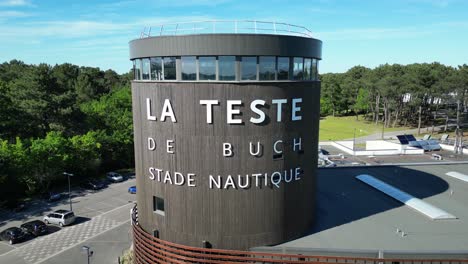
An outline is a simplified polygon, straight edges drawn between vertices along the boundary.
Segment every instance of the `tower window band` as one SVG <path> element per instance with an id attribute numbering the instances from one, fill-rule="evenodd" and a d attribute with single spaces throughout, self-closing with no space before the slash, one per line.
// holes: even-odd
<path id="1" fill-rule="evenodd" d="M 226 82 L 235 81 L 263 82 L 280 81 L 319 81 L 318 68 L 318 60 L 314 58 L 292 57 L 266 56 L 237 56 L 216 56 L 183 56 L 181 57 L 161 57 L 141 58 L 133 60 L 134 79 L 141 81 L 214 81 Z M 240 63 L 237 71 L 236 63 Z"/>

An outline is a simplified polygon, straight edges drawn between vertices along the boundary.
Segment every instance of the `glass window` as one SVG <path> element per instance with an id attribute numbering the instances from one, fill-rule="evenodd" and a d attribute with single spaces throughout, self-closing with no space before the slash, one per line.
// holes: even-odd
<path id="1" fill-rule="evenodd" d="M 161 57 L 152 57 L 154 58 L 150 58 L 151 80 L 161 80 L 163 79 L 162 72 L 162 61 Z"/>
<path id="2" fill-rule="evenodd" d="M 219 80 L 228 81 L 230 81 L 235 80 L 236 70 L 235 72 L 235 67 L 236 63 L 235 56 L 219 56 L 218 58 L 218 62 Z"/>
<path id="3" fill-rule="evenodd" d="M 318 65 L 320 60 L 315 60 L 315 78 L 318 82 L 320 79 L 319 69 L 318 71 L 319 68 Z"/>
<path id="4" fill-rule="evenodd" d="M 241 57 L 241 80 L 256 80 L 257 78 L 257 57 Z"/>
<path id="5" fill-rule="evenodd" d="M 302 80 L 303 78 L 303 58 L 295 57 L 293 63 L 293 79 L 296 80 Z"/>
<path id="6" fill-rule="evenodd" d="M 164 204 L 164 199 L 161 198 L 156 196 L 153 196 L 153 211 L 156 212 L 164 214 L 165 209 Z"/>
<path id="7" fill-rule="evenodd" d="M 275 57 L 269 56 L 260 56 L 259 59 L 259 80 L 275 80 L 276 59 Z"/>
<path id="8" fill-rule="evenodd" d="M 216 57 L 199 57 L 199 80 L 216 80 Z"/>
<path id="9" fill-rule="evenodd" d="M 313 79 L 311 77 L 312 59 L 308 58 L 305 58 L 304 61 L 304 80 L 309 80 Z"/>
<path id="10" fill-rule="evenodd" d="M 74 214 L 72 213 L 70 213 L 63 216 L 65 217 L 63 218 L 68 219 L 74 217 Z"/>
<path id="11" fill-rule="evenodd" d="M 145 80 L 149 80 L 150 78 L 150 62 L 149 58 L 144 58 L 146 59 L 142 59 L 142 79 Z"/>
<path id="12" fill-rule="evenodd" d="M 194 56 L 184 56 L 182 57 L 181 58 L 181 66 L 182 80 L 196 80 L 196 57 Z"/>
<path id="13" fill-rule="evenodd" d="M 164 80 L 176 80 L 176 58 L 174 57 L 165 57 L 164 60 Z"/>
<path id="14" fill-rule="evenodd" d="M 141 61 L 140 59 L 136 59 L 135 62 L 136 63 L 135 66 L 135 78 L 136 80 L 140 80 L 141 78 Z"/>
<path id="15" fill-rule="evenodd" d="M 313 59 L 312 64 L 312 68 L 311 72 L 312 76 L 312 80 L 318 80 L 318 61 L 317 59 Z"/>
<path id="16" fill-rule="evenodd" d="M 278 57 L 278 80 L 289 80 L 289 58 L 287 57 Z"/>
<path id="17" fill-rule="evenodd" d="M 133 66 L 133 67 L 134 81 L 136 78 L 136 67 L 135 69 L 136 64 L 136 60 L 132 60 Z"/>

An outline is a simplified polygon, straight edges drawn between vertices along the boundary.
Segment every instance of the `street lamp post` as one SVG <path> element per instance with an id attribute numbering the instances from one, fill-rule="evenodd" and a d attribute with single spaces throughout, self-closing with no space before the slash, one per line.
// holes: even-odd
<path id="1" fill-rule="evenodd" d="M 86 246 L 82 246 L 81 251 L 86 254 L 87 258 L 87 264 L 90 264 L 90 258 L 93 254 L 94 252 L 90 250 L 90 247 Z"/>
<path id="2" fill-rule="evenodd" d="M 63 175 L 67 176 L 68 178 L 68 184 L 69 190 L 68 195 L 69 193 L 69 199 L 70 211 L 72 211 L 72 207 L 71 194 L 71 190 L 70 177 L 73 177 L 74 175 L 70 173 L 64 172 L 63 171 Z"/>
<path id="3" fill-rule="evenodd" d="M 385 122 L 383 119 L 382 133 L 381 138 L 382 136 L 382 140 L 384 140 L 384 132 L 385 126 Z"/>
<path id="4" fill-rule="evenodd" d="M 356 149 L 355 150 L 356 138 L 356 128 L 354 128 L 353 141 L 353 155 L 356 155 L 355 151 Z"/>

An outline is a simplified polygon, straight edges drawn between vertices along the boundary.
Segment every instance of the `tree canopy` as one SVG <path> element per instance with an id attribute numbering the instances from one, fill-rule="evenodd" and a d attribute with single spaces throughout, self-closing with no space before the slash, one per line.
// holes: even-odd
<path id="1" fill-rule="evenodd" d="M 133 167 L 133 133 L 131 109 L 131 97 L 129 84 L 131 74 L 120 75 L 111 70 L 102 71 L 98 68 L 81 67 L 67 63 L 53 66 L 45 64 L 29 65 L 16 60 L 0 64 L 0 199 L 9 198 L 13 196 L 46 192 L 51 188 L 66 181 L 63 172 L 72 172 L 79 178 L 94 176 L 109 169 L 113 169 Z"/>
<path id="2" fill-rule="evenodd" d="M 321 108 L 321 115 L 334 115 L 361 114 L 365 114 L 375 122 L 383 121 L 385 126 L 396 126 L 400 124 L 409 125 L 421 125 L 420 120 L 424 123 L 430 124 L 442 105 L 446 111 L 459 101 L 464 108 L 467 104 L 468 78 L 468 65 L 462 65 L 455 68 L 435 62 L 429 63 L 404 65 L 394 64 L 384 64 L 372 69 L 361 66 L 356 66 L 344 73 L 328 73 L 321 76 L 322 85 Z"/>

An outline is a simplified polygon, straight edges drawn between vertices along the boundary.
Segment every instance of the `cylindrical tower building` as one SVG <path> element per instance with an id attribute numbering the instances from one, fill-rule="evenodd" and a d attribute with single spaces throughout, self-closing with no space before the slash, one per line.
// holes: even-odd
<path id="1" fill-rule="evenodd" d="M 247 250 L 252 247 L 277 244 L 303 235 L 311 226 L 314 219 L 315 187 L 318 141 L 320 85 L 318 78 L 318 62 L 321 58 L 321 41 L 311 37 L 307 30 L 279 32 L 279 24 L 270 23 L 271 31 L 261 31 L 255 22 L 255 33 L 242 32 L 236 23 L 236 32 L 228 34 L 214 30 L 209 33 L 178 31 L 168 33 L 162 27 L 155 36 L 144 36 L 130 42 L 130 57 L 134 65 L 135 78 L 132 84 L 138 215 L 139 226 L 148 233 L 166 241 L 189 246 Z"/>

